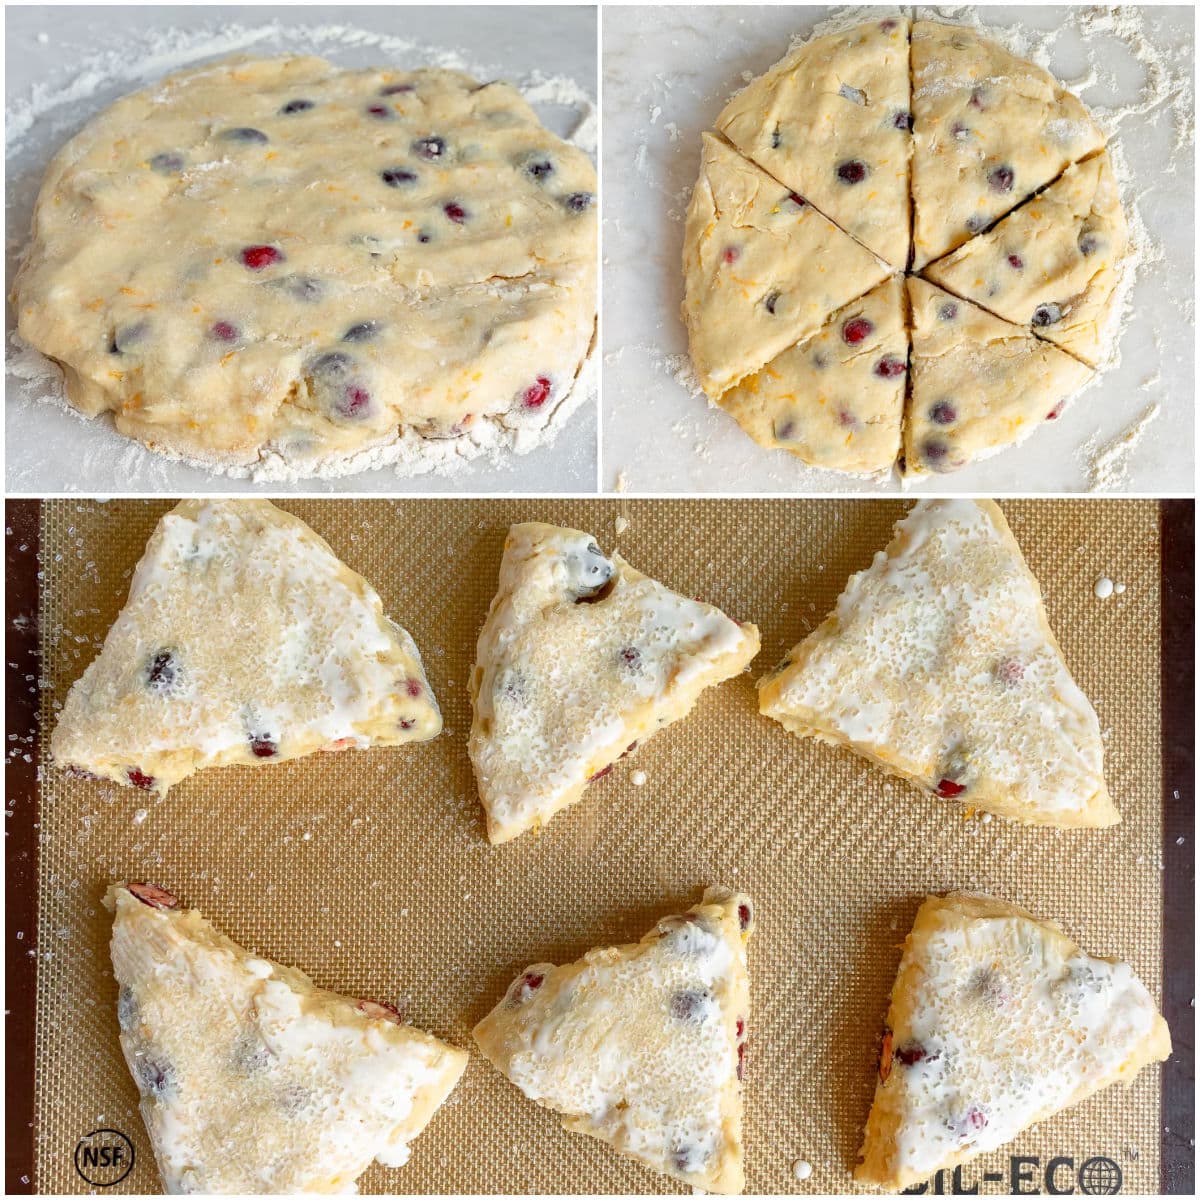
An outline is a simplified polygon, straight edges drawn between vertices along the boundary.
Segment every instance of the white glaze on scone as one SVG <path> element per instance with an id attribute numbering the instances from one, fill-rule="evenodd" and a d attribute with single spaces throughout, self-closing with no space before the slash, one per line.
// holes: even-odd
<path id="1" fill-rule="evenodd" d="M 818 331 L 831 313 L 887 277 L 887 268 L 872 254 L 836 228 L 825 216 L 712 134 L 704 134 L 702 168 L 688 209 L 683 252 L 685 294 L 682 311 L 689 335 L 689 351 L 703 390 L 713 399 L 798 341 Z"/>
<path id="2" fill-rule="evenodd" d="M 1095 366 L 1107 351 L 1104 336 L 1128 246 L 1127 226 L 1108 153 L 1104 152 L 1071 167 L 1054 184 L 1002 220 L 991 231 L 968 242 L 955 253 L 925 269 L 926 278 L 1014 323 L 1031 325 L 1039 335 Z"/>
<path id="3" fill-rule="evenodd" d="M 535 964 L 513 982 L 500 1004 L 475 1028 L 475 1038 L 485 1056 L 529 1098 L 562 1114 L 566 1129 L 596 1137 L 663 1174 L 707 1191 L 730 1195 L 744 1189 L 741 1075 L 749 1016 L 749 988 L 746 945 L 755 918 L 748 896 L 709 888 L 702 903 L 681 916 L 666 918 L 637 944 L 594 950 L 572 965 Z"/>
<path id="4" fill-rule="evenodd" d="M 121 1047 L 142 1098 L 140 1106 L 166 1192 L 176 1194 L 354 1192 L 356 1179 L 375 1160 L 395 1168 L 407 1162 L 411 1143 L 462 1077 L 468 1054 L 402 1022 L 389 1005 L 349 999 L 318 988 L 301 972 L 251 954 L 216 931 L 197 911 L 180 909 L 172 896 L 149 884 L 111 887 L 105 901 L 114 914 L 111 961 L 120 991 L 118 1005 Z"/>
<path id="5" fill-rule="evenodd" d="M 1064 89 L 1043 68 L 1018 57 L 969 28 L 919 20 L 912 26 L 911 45 L 913 144 L 914 267 L 918 269 L 952 251 L 1053 180 L 1070 164 L 1100 150 L 1106 139 L 1080 101 Z"/>
<path id="6" fill-rule="evenodd" d="M 807 41 L 737 95 L 716 120 L 716 126 L 735 146 L 896 269 L 904 270 L 909 260 L 910 230 L 909 160 L 911 149 L 908 19 L 888 17 Z"/>
<path id="7" fill-rule="evenodd" d="M 1149 993 L 1126 962 L 1087 956 L 1056 926 L 1003 901 L 959 893 L 926 899 L 905 944 L 888 1015 L 878 1081 L 856 1179 L 895 1192 L 1013 1140 L 1021 1131 L 1119 1080 L 1128 1084 L 1145 1065 L 1168 1058 L 1171 1036 Z"/>
<path id="8" fill-rule="evenodd" d="M 905 299 L 902 279 L 896 275 L 835 314 L 821 332 L 792 347 L 717 400 L 760 446 L 788 451 L 812 466 L 857 473 L 890 472 L 899 454 L 907 368 L 908 342 L 905 327 Z"/>
<path id="9" fill-rule="evenodd" d="M 474 714 L 469 747 L 492 842 L 503 842 L 546 823 L 554 814 L 580 798 L 586 786 L 632 746 L 688 713 L 702 690 L 741 672 L 760 647 L 757 628 L 735 622 L 710 605 L 678 595 L 632 568 L 617 555 L 605 557 L 589 533 L 537 523 L 513 525 L 506 540 L 498 589 L 481 632 L 470 683 Z"/>
<path id="10" fill-rule="evenodd" d="M 907 279 L 912 323 L 909 402 L 904 434 L 904 474 L 911 478 L 953 471 L 1025 439 L 1045 421 L 1059 418 L 1068 399 L 1093 377 L 1090 369 L 1077 359 L 1033 334 L 1028 328 L 1004 321 L 970 302 L 954 296 L 920 278 Z"/>
<path id="11" fill-rule="evenodd" d="M 924 788 L 969 807 L 1030 824 L 1101 827 L 1121 820 L 1103 782 L 1101 729 L 1092 706 L 1072 678 L 1047 621 L 1040 591 L 998 506 L 991 501 L 933 500 L 919 502 L 897 526 L 893 539 L 867 569 L 851 577 L 832 614 L 789 654 L 783 665 L 759 684 L 760 710 L 792 732 L 847 747 Z"/>
<path id="12" fill-rule="evenodd" d="M 267 450 L 304 465 L 339 458 L 412 430 L 429 437 L 457 437 L 484 418 L 519 427 L 544 425 L 573 385 L 594 329 L 596 260 L 595 171 L 586 156 L 546 131 L 515 88 L 449 71 L 339 70 L 320 58 L 232 59 L 187 70 L 116 103 L 61 149 L 46 173 L 35 214 L 33 238 L 13 292 L 20 334 L 64 367 L 70 401 L 88 416 L 112 410 L 118 430 L 152 446 L 202 459 L 251 463 Z"/>
<path id="13" fill-rule="evenodd" d="M 398 744 L 435 737 L 442 720 L 411 635 L 387 617 L 375 589 L 339 561 L 327 544 L 302 521 L 264 500 L 184 500 L 160 521 L 133 576 L 127 601 L 106 637 L 101 653 L 71 688 L 51 741 L 55 765 L 161 793 L 198 769 L 231 763 L 268 764 L 326 749 Z"/>

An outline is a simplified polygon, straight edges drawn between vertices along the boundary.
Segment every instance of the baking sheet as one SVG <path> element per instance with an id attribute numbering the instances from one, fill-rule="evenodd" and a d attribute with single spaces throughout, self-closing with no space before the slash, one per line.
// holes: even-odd
<path id="1" fill-rule="evenodd" d="M 9 288 L 29 232 L 32 211 L 44 169 L 58 147 L 116 99 L 187 65 L 235 53 L 316 53 L 346 68 L 393 62 L 403 66 L 429 65 L 430 55 L 453 54 L 484 78 L 570 80 L 595 103 L 597 71 L 597 16 L 593 6 L 377 6 L 309 5 L 55 6 L 6 7 L 6 101 L 10 107 L 6 156 L 6 269 Z M 566 420 L 554 441 L 521 456 L 482 457 L 452 473 L 401 477 L 389 466 L 336 479 L 313 478 L 265 485 L 221 475 L 159 455 L 116 433 L 105 418 L 89 421 L 61 404 L 30 399 L 46 390 L 42 384 L 26 389 L 10 367 L 6 376 L 7 493 L 172 494 L 261 491 L 271 493 L 400 493 L 595 492 L 598 418 L 594 400 L 588 400 Z M 548 128 L 563 138 L 574 134 L 583 110 L 553 102 L 552 87 L 532 105 Z M 27 132 L 19 128 L 31 97 L 37 115 Z M 15 327 L 11 305 L 5 305 L 6 334 Z M 373 44 L 378 35 L 394 39 L 385 46 Z"/>
<path id="2" fill-rule="evenodd" d="M 790 455 L 757 447 L 728 415 L 676 378 L 687 365 L 687 337 L 681 318 L 683 221 L 700 165 L 700 134 L 712 125 L 729 97 L 784 56 L 792 36 L 805 36 L 834 14 L 860 14 L 863 19 L 897 10 L 935 19 L 974 19 L 995 30 L 1059 31 L 1051 63 L 1055 74 L 1090 107 L 1130 106 L 1152 82 L 1177 95 L 1179 103 L 1159 102 L 1122 120 L 1113 141 L 1128 164 L 1157 261 L 1146 263 L 1132 292 L 1133 315 L 1119 342 L 1121 363 L 1073 401 L 1061 420 L 1038 430 L 1027 443 L 945 477 L 934 477 L 915 490 L 990 494 L 1123 491 L 1170 495 L 1193 492 L 1194 398 L 1194 156 L 1191 90 L 1194 67 L 1194 9 L 1190 6 L 1130 7 L 1121 12 L 1145 23 L 1145 47 L 1108 34 L 1081 35 L 1074 21 L 1093 6 L 1029 6 L 651 6 L 607 6 L 602 13 L 604 142 L 603 167 L 604 318 L 602 488 L 635 492 L 897 493 L 897 479 L 885 484 L 809 467 Z M 1124 440 L 1157 405 L 1141 433 Z"/>
<path id="3" fill-rule="evenodd" d="M 596 945 L 636 939 L 660 917 L 694 901 L 707 883 L 738 885 L 755 897 L 760 926 L 751 944 L 752 1003 L 746 1084 L 748 1192 L 846 1191 L 874 1085 L 879 1033 L 903 938 L 924 892 L 958 887 L 989 892 L 1057 920 L 1090 952 L 1125 956 L 1157 996 L 1161 972 L 1158 520 L 1152 501 L 1011 501 L 1003 507 L 1045 592 L 1051 621 L 1077 680 L 1096 705 L 1107 742 L 1106 776 L 1125 822 L 1105 832 L 1028 829 L 962 816 L 958 805 L 923 795 L 848 754 L 794 738 L 757 713 L 753 682 L 829 612 L 849 573 L 867 565 L 906 506 L 893 501 L 534 501 L 284 501 L 380 590 L 386 611 L 414 634 L 445 715 L 445 733 L 431 744 L 200 773 L 158 803 L 143 793 L 42 771 L 39 911 L 37 1185 L 44 1192 L 85 1191 L 71 1164 L 75 1143 L 99 1124 L 120 1129 L 135 1141 L 138 1165 L 116 1192 L 156 1191 L 159 1184 L 119 1045 L 102 892 L 113 878 L 149 878 L 173 891 L 245 946 L 308 971 L 322 987 L 399 1002 L 414 1023 L 469 1049 L 469 1032 L 529 961 L 569 961 Z M 704 694 L 692 715 L 642 746 L 540 835 L 489 847 L 464 745 L 470 717 L 465 685 L 509 523 L 530 518 L 578 526 L 666 584 L 760 624 L 764 648 L 749 673 Z M 679 1189 L 589 1139 L 567 1133 L 474 1054 L 463 1081 L 397 1172 L 374 1167 L 359 1181 L 363 1192 L 671 1192 Z M 43 505 L 43 732 L 124 602 L 132 568 L 166 503 L 58 500 Z M 1150 1068 L 1129 1089 L 1113 1088 L 963 1169 L 964 1184 L 1008 1192 L 1014 1154 L 1038 1160 L 1109 1158 L 1119 1165 L 1127 1192 L 1156 1192 L 1159 1178 L 1159 1078 Z M 1102 574 L 1126 587 L 1103 602 L 1092 589 Z M 815 1169 L 802 1185 L 792 1170 L 800 1158 Z"/>

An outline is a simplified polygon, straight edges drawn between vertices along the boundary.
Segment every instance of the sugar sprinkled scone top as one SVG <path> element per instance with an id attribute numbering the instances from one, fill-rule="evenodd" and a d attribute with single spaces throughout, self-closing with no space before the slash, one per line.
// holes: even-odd
<path id="1" fill-rule="evenodd" d="M 475 1028 L 475 1039 L 490 1062 L 533 1100 L 562 1114 L 565 1129 L 594 1136 L 659 1172 L 703 1190 L 729 1195 L 744 1189 L 741 1080 L 749 1015 L 749 985 L 746 944 L 755 920 L 748 896 L 710 887 L 699 904 L 683 915 L 664 919 L 637 944 L 594 950 L 572 965 L 534 964 L 513 982 L 498 1006 Z"/>
<path id="2" fill-rule="evenodd" d="M 1025 1129 L 1119 1080 L 1129 1083 L 1146 1064 L 1166 1059 L 1172 1050 L 1169 1032 L 1149 993 L 1126 962 L 1086 955 L 1056 926 L 1004 901 L 957 893 L 925 900 L 906 941 L 887 1018 L 877 1087 L 855 1178 L 895 1192 L 1010 1141 Z"/>
<path id="3" fill-rule="evenodd" d="M 317 988 L 303 972 L 254 956 L 216 931 L 196 910 L 181 910 L 175 897 L 153 885 L 133 883 L 111 887 L 104 901 L 114 913 L 111 958 L 120 993 L 117 1006 L 122 1050 L 141 1095 L 140 1110 L 168 1193 L 299 1193 L 356 1191 L 355 1181 L 373 1160 L 396 1168 L 408 1161 L 409 1147 L 459 1081 L 467 1062 L 466 1053 L 402 1022 L 393 1007 L 373 1001 L 357 1001 Z"/>
<path id="4" fill-rule="evenodd" d="M 35 213 L 33 238 L 13 290 L 21 336 L 63 366 L 69 400 L 88 416 L 111 410 L 118 430 L 155 448 L 207 461 L 249 463 L 271 454 L 307 470 L 401 437 L 466 438 L 485 420 L 512 429 L 542 428 L 573 387 L 594 332 L 596 305 L 596 175 L 588 156 L 547 131 L 515 87 L 446 70 L 340 69 L 316 57 L 232 58 L 183 71 L 116 102 L 63 147 L 48 168 Z"/>
<path id="5" fill-rule="evenodd" d="M 327 544 L 302 521 L 264 500 L 185 500 L 161 519 L 135 571 L 126 604 L 110 629 L 101 652 L 71 689 L 50 743 L 54 762 L 61 767 L 162 793 L 199 768 L 233 763 L 265 764 L 325 750 L 428 740 L 440 732 L 441 718 L 412 637 L 384 614 L 379 596 L 367 582 L 340 562 Z"/>
<path id="6" fill-rule="evenodd" d="M 537 523 L 514 524 L 506 538 L 498 589 L 481 632 L 470 683 L 474 714 L 469 746 L 492 842 L 503 842 L 543 824 L 582 795 L 585 786 L 636 743 L 688 713 L 702 690 L 741 672 L 760 648 L 757 627 L 735 622 L 711 605 L 681 596 L 635 570 L 618 555 L 605 557 L 589 533 Z"/>
<path id="7" fill-rule="evenodd" d="M 849 747 L 895 774 L 964 805 L 1030 824 L 1100 827 L 1120 821 L 1103 780 L 1101 731 L 1094 710 L 1071 676 L 1047 620 L 1039 588 L 998 506 L 991 501 L 932 500 L 919 502 L 896 527 L 894 538 L 868 568 L 851 577 L 832 614 L 789 653 L 783 665 L 759 684 L 760 710 L 794 733 Z"/>

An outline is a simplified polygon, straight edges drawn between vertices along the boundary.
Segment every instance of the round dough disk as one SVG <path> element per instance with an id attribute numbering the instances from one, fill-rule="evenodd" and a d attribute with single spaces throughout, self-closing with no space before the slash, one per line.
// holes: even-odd
<path id="1" fill-rule="evenodd" d="M 708 133 L 684 242 L 685 309 L 692 363 L 704 391 L 763 446 L 784 449 L 811 465 L 852 473 L 881 475 L 896 466 L 907 476 L 954 469 L 1024 439 L 1043 420 L 1054 420 L 1107 355 L 1117 285 L 1129 258 L 1125 222 L 1101 131 L 1080 101 L 1046 72 L 966 26 L 887 16 L 808 40 L 736 95 L 715 120 L 723 139 Z M 934 279 L 952 293 L 965 318 L 955 329 L 953 370 L 940 369 L 921 316 L 903 302 L 902 271 L 911 291 Z M 882 377 L 870 373 L 876 347 L 865 332 L 847 338 L 837 311 L 869 305 L 873 313 L 862 329 L 893 336 Z M 760 185 L 775 225 L 758 219 L 741 197 L 755 172 L 776 186 Z M 810 211 L 807 243 L 787 238 L 782 216 Z M 856 259 L 869 249 L 896 280 L 884 287 Z M 865 412 L 872 441 L 869 455 L 851 437 Z M 781 322 L 804 299 L 804 324 Z M 970 435 L 956 436 L 953 456 L 943 449 L 969 417 Z M 924 439 L 932 410 L 946 424 Z M 831 343 L 837 354 L 812 354 L 819 341 Z M 945 457 L 913 456 L 919 444 Z M 757 234 L 753 256 L 743 248 Z M 722 172 L 711 169 L 719 149 Z"/>
<path id="2" fill-rule="evenodd" d="M 485 419 L 518 431 L 542 427 L 572 388 L 593 337 L 596 308 L 596 174 L 586 155 L 548 132 L 514 87 L 443 70 L 342 70 L 316 57 L 234 58 L 183 72 L 117 102 L 62 148 L 47 170 L 35 211 L 33 239 L 13 290 L 22 337 L 63 366 L 70 401 L 87 416 L 111 410 L 118 430 L 157 449 L 219 463 L 252 463 L 269 451 L 311 469 L 406 434 L 457 438 Z"/>

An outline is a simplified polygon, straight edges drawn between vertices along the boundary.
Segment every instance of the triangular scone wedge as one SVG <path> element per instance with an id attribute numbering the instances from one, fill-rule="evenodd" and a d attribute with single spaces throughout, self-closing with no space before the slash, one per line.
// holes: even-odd
<path id="1" fill-rule="evenodd" d="M 907 373 L 908 338 L 905 326 L 905 296 L 901 277 L 893 277 L 836 313 L 821 332 L 792 347 L 719 398 L 718 404 L 732 415 L 753 440 L 764 447 L 785 450 L 816 467 L 865 474 L 891 471 L 900 453 L 902 417 Z"/>
<path id="2" fill-rule="evenodd" d="M 916 277 L 907 278 L 912 321 L 909 406 L 904 432 L 904 473 L 907 478 L 950 472 L 1024 440 L 1045 421 L 1058 418 L 1067 399 L 1092 378 L 1092 371 L 1079 360 L 1034 335 L 1026 328 L 1003 320 Z"/>
<path id="3" fill-rule="evenodd" d="M 251 954 L 215 930 L 197 911 L 183 911 L 174 897 L 154 885 L 135 883 L 110 887 L 105 903 L 114 913 L 111 953 L 117 983 L 121 1047 L 141 1095 L 140 1108 L 167 1193 L 269 1193 L 348 1192 L 373 1159 L 393 1168 L 407 1162 L 410 1145 L 456 1085 L 465 1068 L 468 1054 L 402 1022 L 393 1007 L 373 1001 L 351 999 L 317 988 L 304 973 Z"/>
<path id="4" fill-rule="evenodd" d="M 974 29 L 920 20 L 913 23 L 911 42 L 913 138 L 914 269 L 918 269 L 952 251 L 1057 177 L 1067 166 L 1103 148 L 1105 137 L 1080 101 L 1062 88 L 1046 70 L 1009 52 Z"/>
<path id="5" fill-rule="evenodd" d="M 264 500 L 184 500 L 160 520 L 134 573 L 128 598 L 97 657 L 71 689 L 50 745 L 57 766 L 161 793 L 201 768 L 235 763 L 264 764 L 329 750 L 426 740 L 437 735 L 443 723 L 412 637 L 384 614 L 378 593 L 361 577 L 346 567 L 304 522 Z"/>
<path id="6" fill-rule="evenodd" d="M 1006 1143 L 1024 1130 L 1119 1080 L 1128 1084 L 1145 1065 L 1166 1059 L 1172 1050 L 1169 1032 L 1150 995 L 1127 963 L 1085 955 L 1054 923 L 1038 920 L 1016 906 L 986 897 L 957 893 L 925 900 L 906 941 L 888 1013 L 876 1090 L 855 1179 L 896 1193 Z"/>
<path id="7" fill-rule="evenodd" d="M 540 828 L 562 809 L 580 799 L 585 787 L 632 747 L 688 713 L 703 690 L 741 672 L 760 649 L 756 626 L 736 623 L 713 606 L 677 594 L 634 569 L 619 556 L 605 557 L 589 533 L 537 523 L 514 524 L 506 539 L 497 592 L 479 637 L 476 662 L 470 682 L 474 711 L 469 747 L 492 843 L 503 843 L 530 829 Z"/>
<path id="8" fill-rule="evenodd" d="M 736 95 L 717 119 L 716 127 L 740 150 L 895 268 L 907 268 L 910 240 L 909 162 L 912 140 L 910 131 L 909 20 L 890 17 L 810 40 Z"/>
<path id="9" fill-rule="evenodd" d="M 688 209 L 683 254 L 685 296 L 681 312 L 688 329 L 690 355 L 702 388 L 713 399 L 797 341 L 819 330 L 832 313 L 868 290 L 890 273 L 883 263 L 800 198 L 712 134 L 704 134 L 701 172 Z"/>
<path id="10" fill-rule="evenodd" d="M 924 276 L 1012 322 L 1034 326 L 1038 334 L 1095 366 L 1104 354 L 1102 343 L 1127 250 L 1128 230 L 1107 151 L 1069 168 L 1059 180 L 1002 220 L 992 230 L 966 243 L 957 252 L 927 267 Z"/>
<path id="11" fill-rule="evenodd" d="M 963 805 L 1029 824 L 1100 827 L 1120 821 L 1103 779 L 1101 733 L 1095 712 L 1071 676 L 1047 620 L 1040 591 L 998 506 L 989 500 L 920 501 L 896 527 L 893 539 L 868 568 L 850 578 L 832 614 L 790 652 L 784 664 L 759 684 L 760 710 L 794 733 L 846 747 L 939 796 L 958 798 Z"/>
<path id="12" fill-rule="evenodd" d="M 561 1114 L 565 1129 L 596 1137 L 656 1171 L 707 1192 L 734 1194 L 744 1190 L 741 1077 L 749 1012 L 749 988 L 746 943 L 754 923 L 749 897 L 710 887 L 701 903 L 682 915 L 664 919 L 638 943 L 594 950 L 572 965 L 535 964 L 515 980 L 494 1010 L 475 1028 L 474 1037 L 486 1058 L 530 1099 Z"/>

